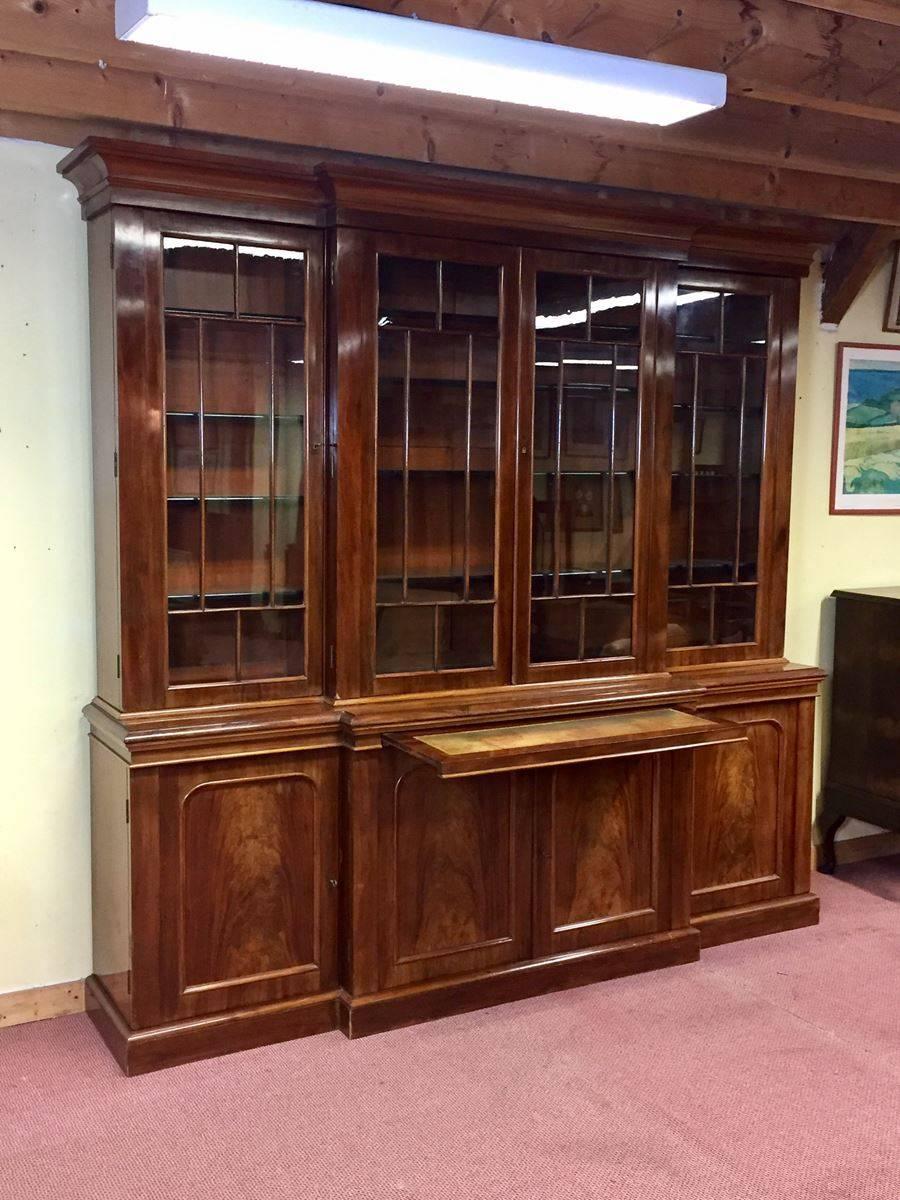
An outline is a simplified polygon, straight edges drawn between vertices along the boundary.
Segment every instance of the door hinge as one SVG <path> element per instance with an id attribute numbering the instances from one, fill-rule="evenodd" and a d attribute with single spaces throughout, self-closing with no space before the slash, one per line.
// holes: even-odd
<path id="1" fill-rule="evenodd" d="M 115 262 L 115 245 L 114 240 L 111 239 L 109 245 L 109 265 L 111 270 L 114 270 Z"/>
<path id="2" fill-rule="evenodd" d="M 330 669 L 334 669 L 335 665 L 335 647 L 333 643 L 329 648 L 329 665 Z"/>
<path id="3" fill-rule="evenodd" d="M 126 824 L 130 824 L 130 797 L 128 793 L 126 793 L 125 800 L 125 818 Z"/>
<path id="4" fill-rule="evenodd" d="M 113 456 L 114 462 L 113 461 L 114 474 L 114 478 L 118 478 L 118 453 L 116 449 Z"/>
<path id="5" fill-rule="evenodd" d="M 120 654 L 117 654 L 116 659 L 116 675 L 117 679 L 121 679 L 121 658 Z"/>

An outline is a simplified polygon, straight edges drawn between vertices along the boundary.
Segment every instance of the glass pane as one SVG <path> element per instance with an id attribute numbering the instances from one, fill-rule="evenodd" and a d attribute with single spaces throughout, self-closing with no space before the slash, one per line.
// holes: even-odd
<path id="1" fill-rule="evenodd" d="M 199 496 L 200 478 L 200 456 L 199 417 L 197 413 L 167 415 L 166 426 L 167 489 L 169 496 Z"/>
<path id="2" fill-rule="evenodd" d="M 632 599 L 587 599 L 585 603 L 585 615 L 584 658 L 620 657 L 632 655 Z"/>
<path id="3" fill-rule="evenodd" d="M 268 601 L 269 578 L 269 500 L 208 500 L 206 504 L 206 541 L 205 584 L 207 604 L 212 607 L 226 607 L 264 604 Z"/>
<path id="4" fill-rule="evenodd" d="M 275 412 L 277 416 L 304 417 L 306 409 L 305 330 L 295 326 L 275 326 L 273 332 Z"/>
<path id="5" fill-rule="evenodd" d="M 200 508 L 198 499 L 187 500 L 170 500 L 167 505 L 168 579 L 167 585 L 170 609 L 199 607 L 200 581 Z"/>
<path id="6" fill-rule="evenodd" d="M 267 415 L 258 417 L 212 414 L 204 417 L 204 466 L 206 493 L 210 497 L 267 497 L 270 491 L 270 421 Z"/>
<path id="7" fill-rule="evenodd" d="M 560 498 L 560 590 L 565 593 L 581 593 L 585 591 L 583 573 L 592 573 L 598 586 L 603 586 L 606 561 L 606 507 L 607 477 L 600 475 L 566 475 L 561 477 Z"/>
<path id="8" fill-rule="evenodd" d="M 469 365 L 469 339 L 464 336 L 422 333 L 415 333 L 410 336 L 409 429 L 409 470 L 465 470 L 467 445 L 467 385 Z M 495 369 L 489 377 L 495 377 Z"/>
<path id="9" fill-rule="evenodd" d="M 672 435 L 672 471 L 677 475 L 690 475 L 692 460 L 693 415 L 691 407 L 678 407 L 674 409 Z"/>
<path id="10" fill-rule="evenodd" d="M 383 329 L 379 331 L 379 367 L 377 412 L 378 464 L 380 469 L 403 470 L 404 462 L 407 362 L 409 350 L 409 336 L 403 332 Z"/>
<path id="11" fill-rule="evenodd" d="M 234 270 L 235 254 L 233 244 L 174 237 L 163 237 L 164 290 L 165 308 L 222 314 L 234 314 Z"/>
<path id="12" fill-rule="evenodd" d="M 535 326 L 538 337 L 545 336 L 571 338 L 586 338 L 588 334 L 588 277 L 581 275 L 538 272 L 536 279 L 536 311 Z M 539 344 L 538 357 L 543 357 Z"/>
<path id="13" fill-rule="evenodd" d="M 468 604 L 443 606 L 438 609 L 438 669 L 456 669 L 489 666 L 493 665 L 493 648 L 494 606 L 490 604 L 468 605 Z"/>
<path id="14" fill-rule="evenodd" d="M 760 482 L 758 478 L 744 478 L 742 489 L 741 504 L 741 521 L 738 578 L 743 581 L 753 581 L 757 579 L 760 508 Z"/>
<path id="15" fill-rule="evenodd" d="M 752 409 L 760 409 L 764 407 L 766 392 L 766 383 L 767 363 L 766 359 L 746 359 L 745 363 L 746 369 L 746 407 Z"/>
<path id="16" fill-rule="evenodd" d="M 608 469 L 610 462 L 610 437 L 613 379 L 613 350 L 608 346 L 565 344 L 563 351 L 563 384 L 560 465 L 562 471 L 596 471 Z"/>
<path id="17" fill-rule="evenodd" d="M 715 590 L 715 642 L 721 644 L 728 644 L 752 642 L 755 636 L 756 588 L 727 587 Z"/>
<path id="18" fill-rule="evenodd" d="M 695 367 L 696 359 L 694 355 L 683 353 L 678 353 L 675 358 L 674 402 L 677 406 L 692 406 L 694 399 Z"/>
<path id="19" fill-rule="evenodd" d="M 623 341 L 636 342 L 640 341 L 643 288 L 643 281 L 615 279 L 594 276 L 591 281 L 591 304 L 590 335 L 593 341 Z"/>
<path id="20" fill-rule="evenodd" d="M 191 318 L 165 317 L 166 370 L 165 374 L 166 412 L 197 412 L 199 408 L 199 321 Z"/>
<path id="21" fill-rule="evenodd" d="M 294 604 L 302 602 L 304 597 L 305 554 L 305 539 L 304 504 L 302 500 L 278 497 L 274 506 L 274 550 L 273 573 L 274 604 Z"/>
<path id="22" fill-rule="evenodd" d="M 720 351 L 721 321 L 721 293 L 695 287 L 679 287 L 677 295 L 676 337 L 678 351 L 691 350 L 714 353 Z"/>
<path id="23" fill-rule="evenodd" d="M 737 510 L 737 497 L 736 480 L 732 477 L 707 477 L 697 476 L 695 483 L 694 541 L 693 580 L 699 583 L 726 582 L 732 579 L 736 546 Z"/>
<path id="24" fill-rule="evenodd" d="M 689 579 L 690 541 L 691 481 L 689 475 L 677 475 L 673 477 L 672 486 L 670 529 L 670 546 L 669 550 L 670 562 L 669 574 L 670 584 L 687 583 Z"/>
<path id="25" fill-rule="evenodd" d="M 763 441 L 763 414 L 759 411 L 747 411 L 744 418 L 743 429 L 742 454 L 742 472 L 744 476 L 757 476 L 761 473 Z"/>
<path id="26" fill-rule="evenodd" d="M 438 263 L 432 260 L 394 257 L 381 255 L 378 261 L 379 293 L 378 326 L 395 325 L 409 328 L 435 329 L 437 325 L 438 295 Z"/>
<path id="27" fill-rule="evenodd" d="M 532 528 L 532 596 L 552 595 L 554 584 L 554 521 L 556 477 L 546 473 L 534 474 L 533 483 Z"/>
<path id="28" fill-rule="evenodd" d="M 741 404 L 742 384 L 742 360 L 737 357 L 712 356 L 698 356 L 698 405 L 703 408 L 725 407 L 739 409 Z"/>
<path id="29" fill-rule="evenodd" d="M 271 402 L 270 331 L 266 325 L 224 321 L 209 321 L 204 324 L 203 345 L 203 395 L 204 409 L 206 413 L 268 414 Z"/>
<path id="30" fill-rule="evenodd" d="M 480 474 L 471 476 L 470 484 L 469 579 L 469 596 L 475 600 L 494 597 L 495 521 L 496 493 L 494 474 Z"/>
<path id="31" fill-rule="evenodd" d="M 670 593 L 667 635 L 667 645 L 671 648 L 706 645 L 710 643 L 710 630 L 712 595 L 714 589 L 678 590 Z"/>
<path id="32" fill-rule="evenodd" d="M 582 601 L 575 599 L 549 599 L 545 600 L 533 600 L 531 607 L 531 661 L 535 663 L 578 660 L 579 655 L 579 643 L 581 608 Z"/>
<path id="33" fill-rule="evenodd" d="M 464 594 L 464 564 L 466 535 L 465 474 L 421 471 L 409 474 L 408 525 L 408 589 L 419 600 L 462 599 Z M 493 516 L 491 503 L 489 521 Z"/>
<path id="34" fill-rule="evenodd" d="M 736 477 L 738 473 L 739 444 L 741 424 L 739 411 L 707 411 L 699 410 L 696 421 L 695 469 L 698 476 L 725 474 L 732 478 L 732 489 L 736 488 Z"/>
<path id="35" fill-rule="evenodd" d="M 724 342 L 723 347 L 726 352 L 753 355 L 765 355 L 767 347 L 769 297 L 765 295 L 752 295 L 736 293 L 726 293 L 724 297 Z"/>
<path id="36" fill-rule="evenodd" d="M 207 613 L 174 614 L 169 617 L 169 682 L 173 685 L 228 681 L 236 676 L 236 613 Z"/>
<path id="37" fill-rule="evenodd" d="M 403 504 L 403 476 L 399 473 L 379 471 L 377 479 L 377 566 L 376 600 L 384 602 L 400 601 L 402 597 L 404 513 Z"/>
<path id="38" fill-rule="evenodd" d="M 610 538 L 610 559 L 609 563 L 611 591 L 628 592 L 633 590 L 633 567 L 635 500 L 635 483 L 633 475 L 628 474 L 614 477 L 612 493 L 612 508 Z"/>
<path id="39" fill-rule="evenodd" d="M 267 610 L 241 613 L 241 679 L 254 679 L 291 676 L 302 676 L 304 672 L 304 612 L 301 608 L 277 611 Z"/>
<path id="40" fill-rule="evenodd" d="M 302 251 L 250 246 L 238 246 L 238 312 L 242 315 L 303 319 L 305 312 L 306 257 Z"/>
<path id="41" fill-rule="evenodd" d="M 446 330 L 459 330 L 468 332 L 496 334 L 498 329 L 499 309 L 499 269 L 495 267 L 445 261 L 442 265 L 442 328 Z"/>
<path id="42" fill-rule="evenodd" d="M 381 674 L 418 671 L 430 671 L 434 669 L 435 608 L 431 605 L 376 608 L 376 673 Z"/>

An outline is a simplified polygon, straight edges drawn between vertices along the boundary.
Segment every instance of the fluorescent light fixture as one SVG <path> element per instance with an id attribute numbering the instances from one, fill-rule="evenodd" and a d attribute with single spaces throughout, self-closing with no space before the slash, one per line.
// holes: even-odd
<path id="1" fill-rule="evenodd" d="M 668 125 L 724 105 L 726 94 L 725 74 L 636 59 L 311 0 L 116 0 L 116 37 L 162 47 L 337 76 L 611 119 Z"/>

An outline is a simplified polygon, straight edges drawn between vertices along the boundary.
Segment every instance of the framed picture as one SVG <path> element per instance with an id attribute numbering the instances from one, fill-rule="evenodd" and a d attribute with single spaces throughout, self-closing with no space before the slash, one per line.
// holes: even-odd
<path id="1" fill-rule="evenodd" d="M 900 240 L 894 245 L 894 254 L 893 267 L 890 280 L 887 303 L 883 327 L 886 332 L 900 332 Z"/>
<path id="2" fill-rule="evenodd" d="M 900 514 L 900 347 L 867 344 L 839 343 L 837 357 L 830 513 L 835 514 Z"/>

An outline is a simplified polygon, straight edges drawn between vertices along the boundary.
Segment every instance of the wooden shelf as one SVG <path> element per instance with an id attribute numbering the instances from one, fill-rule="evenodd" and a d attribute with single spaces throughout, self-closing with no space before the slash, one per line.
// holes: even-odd
<path id="1" fill-rule="evenodd" d="M 383 741 L 431 765 L 442 778 L 452 778 L 667 751 L 748 740 L 746 731 L 736 724 L 670 708 L 662 708 L 623 714 L 424 735 L 385 735 Z"/>

